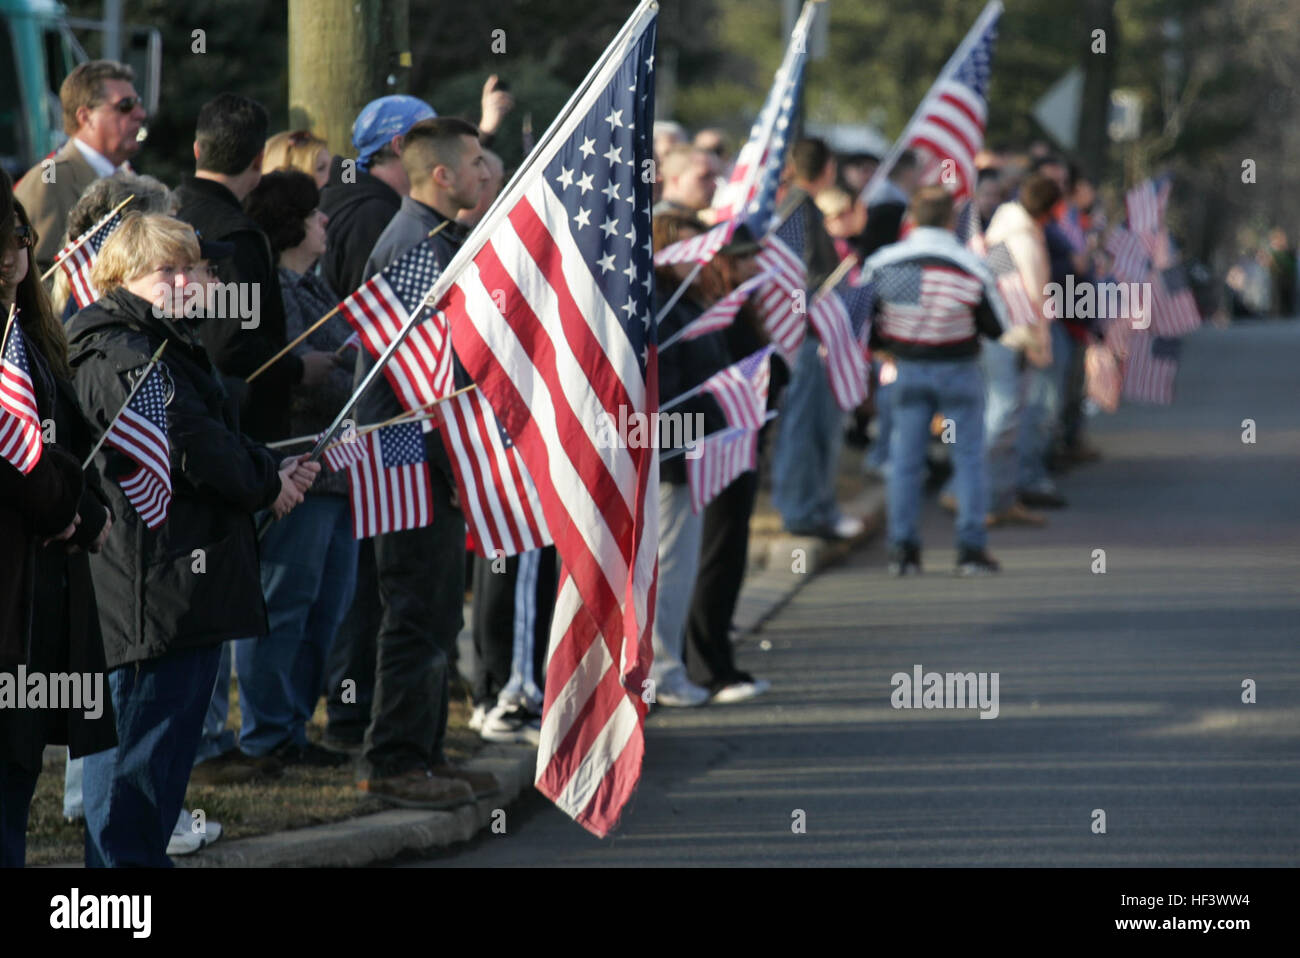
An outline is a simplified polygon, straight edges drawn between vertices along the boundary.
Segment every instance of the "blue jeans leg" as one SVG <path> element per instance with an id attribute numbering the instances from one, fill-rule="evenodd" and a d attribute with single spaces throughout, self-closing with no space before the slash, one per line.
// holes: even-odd
<path id="1" fill-rule="evenodd" d="M 905 544 L 920 545 L 918 522 L 925 460 L 929 439 L 929 425 L 937 408 L 937 398 L 926 362 L 900 361 L 898 365 L 898 377 L 894 385 L 892 420 L 893 429 L 890 441 L 890 469 L 887 485 L 887 513 L 888 539 L 891 545 L 900 546 Z"/>
<path id="2" fill-rule="evenodd" d="M 890 445 L 890 434 L 892 430 L 892 396 L 895 383 L 878 384 L 875 400 L 875 415 L 878 430 L 876 438 L 872 443 L 866 456 L 866 463 L 868 467 L 883 471 L 888 468 Z M 877 383 L 879 383 L 879 369 L 882 364 L 878 361 L 874 364 L 876 368 Z"/>
<path id="3" fill-rule="evenodd" d="M 835 496 L 835 478 L 843 435 L 841 424 L 843 415 L 835 401 L 824 366 L 818 354 L 820 342 L 809 336 L 800 348 L 788 386 L 783 397 L 772 463 L 772 499 L 788 530 L 806 531 L 832 525 L 841 517 Z"/>
<path id="4" fill-rule="evenodd" d="M 986 342 L 980 352 L 980 364 L 984 374 L 986 402 L 984 428 L 989 507 L 992 512 L 1002 512 L 1011 506 L 1016 496 L 1017 440 L 1022 409 L 1022 380 L 1019 368 L 1020 357 L 1018 353 L 996 342 Z"/>
<path id="5" fill-rule="evenodd" d="M 1052 363 L 1046 368 L 1030 367 L 1027 373 L 1026 402 L 1019 445 L 1018 488 L 1055 491 L 1055 484 L 1048 475 L 1047 462 L 1060 420 L 1064 385 L 1070 362 L 1072 342 L 1062 323 L 1052 322 L 1051 327 Z"/>
<path id="6" fill-rule="evenodd" d="M 66 819 L 72 820 L 84 818 L 84 804 L 82 790 L 82 780 L 83 766 L 81 758 L 73 758 L 69 755 L 66 762 L 63 805 L 63 814 Z"/>
<path id="7" fill-rule="evenodd" d="M 25 866 L 26 834 L 30 807 L 40 770 L 28 769 L 16 763 L 0 758 L 0 868 L 17 868 Z"/>
<path id="8" fill-rule="evenodd" d="M 293 675 L 301 646 L 309 640 L 308 619 L 321 594 L 325 564 L 338 518 L 334 507 L 337 497 L 310 495 L 288 516 L 272 524 L 262 539 L 260 547 L 262 587 L 267 605 L 268 634 L 236 643 L 235 652 L 241 704 L 240 750 L 250 755 L 262 756 L 295 739 L 295 699 Z"/>
<path id="9" fill-rule="evenodd" d="M 322 505 L 322 524 L 333 526 L 323 560 L 317 597 L 308 615 L 304 639 L 300 644 L 291 675 L 292 702 L 293 706 L 292 739 L 299 744 L 306 744 L 305 726 L 310 722 L 318 701 L 325 689 L 326 660 L 341 623 L 352 601 L 356 580 L 358 545 L 352 534 L 350 509 L 347 500 L 340 496 L 318 496 L 328 502 Z"/>
<path id="10" fill-rule="evenodd" d="M 161 657 L 117 668 L 108 675 L 119 741 L 117 747 L 84 757 L 83 782 L 86 818 L 86 863 L 88 867 L 171 867 L 165 849 L 180 813 L 220 656 L 219 646 L 168 652 Z"/>
<path id="11" fill-rule="evenodd" d="M 956 542 L 958 549 L 984 550 L 987 540 L 985 518 L 988 508 L 984 431 L 984 384 L 978 363 L 972 360 L 942 364 L 950 368 L 940 370 L 939 407 L 953 423 L 953 441 L 950 450 L 954 471 L 954 492 L 957 502 Z"/>
<path id="12" fill-rule="evenodd" d="M 232 668 L 232 642 L 224 642 L 220 648 L 217 668 L 204 717 L 200 741 L 195 757 L 195 764 L 214 758 L 236 749 L 235 734 L 226 728 L 229 711 L 229 693 Z"/>

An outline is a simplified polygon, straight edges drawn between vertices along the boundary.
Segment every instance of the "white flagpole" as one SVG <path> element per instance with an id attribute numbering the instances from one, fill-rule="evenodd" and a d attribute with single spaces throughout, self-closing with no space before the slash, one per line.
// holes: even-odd
<path id="1" fill-rule="evenodd" d="M 956 70 L 982 34 L 990 21 L 1004 10 L 1001 0 L 990 0 L 956 50 L 947 62 L 908 122 L 906 126 L 859 195 L 865 204 L 869 201 L 872 191 L 890 171 L 903 151 L 920 119 L 925 115 L 925 109 L 932 100 L 935 92 Z"/>

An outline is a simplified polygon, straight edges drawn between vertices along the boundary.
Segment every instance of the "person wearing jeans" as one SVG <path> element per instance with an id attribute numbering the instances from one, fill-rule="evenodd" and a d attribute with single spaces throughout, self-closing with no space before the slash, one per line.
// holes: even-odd
<path id="1" fill-rule="evenodd" d="M 890 572 L 896 576 L 921 572 L 919 516 L 930 423 L 936 411 L 951 420 L 954 487 L 957 504 L 957 573 L 967 575 L 996 572 L 999 564 L 987 553 L 985 523 L 988 505 L 985 457 L 985 386 L 979 362 L 980 334 L 996 340 L 1007 325 L 1005 308 L 991 272 L 981 260 L 962 245 L 955 236 L 956 216 L 952 196 L 942 186 L 924 187 L 914 195 L 911 215 L 916 225 L 906 239 L 878 250 L 864 265 L 862 281 L 875 283 L 873 339 L 896 360 L 897 378 L 892 387 L 892 427 L 887 498 L 887 533 L 891 549 Z"/>
<path id="2" fill-rule="evenodd" d="M 140 467 L 110 442 L 101 447 L 97 460 L 117 522 L 92 566 L 117 727 L 118 746 L 87 756 L 83 765 L 87 866 L 168 866 L 167 845 L 179 815 L 216 674 L 223 641 L 266 632 L 253 515 L 269 507 L 281 518 L 299 504 L 320 468 L 295 456 L 284 460 L 239 432 L 238 408 L 189 323 L 177 315 L 173 293 L 201 280 L 194 266 L 206 257 L 189 225 L 164 215 L 127 214 L 100 251 L 91 277 L 102 298 L 73 317 L 68 332 L 77 395 L 94 428 L 102 433 L 122 406 L 133 382 L 155 376 L 146 396 L 154 415 L 165 414 L 172 493 L 165 517 L 150 528 L 119 482 Z M 165 344 L 165 358 L 147 373 L 151 358 Z"/>

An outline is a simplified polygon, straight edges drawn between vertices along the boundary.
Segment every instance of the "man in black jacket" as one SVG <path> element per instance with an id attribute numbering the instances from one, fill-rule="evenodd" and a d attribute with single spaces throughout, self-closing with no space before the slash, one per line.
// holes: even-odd
<path id="1" fill-rule="evenodd" d="M 206 351 L 184 321 L 168 317 L 168 288 L 183 288 L 201 252 L 191 229 L 168 216 L 131 214 L 103 247 L 91 276 L 102 298 L 75 316 L 68 328 L 76 393 L 95 432 L 106 430 L 160 344 L 168 344 L 157 371 L 162 376 L 171 468 L 171 500 L 165 522 L 149 529 L 118 483 L 137 468 L 135 462 L 107 443 L 96 458 L 117 521 L 92 567 L 120 745 L 85 758 L 83 782 L 87 825 L 86 861 L 89 866 L 169 866 L 165 850 L 178 817 L 213 686 L 222 642 L 259 635 L 267 630 L 252 514 L 269 507 L 282 516 L 299 503 L 320 467 L 279 457 L 240 433 L 238 413 Z"/>
<path id="2" fill-rule="evenodd" d="M 276 265 L 267 237 L 242 210 L 243 201 L 259 181 L 268 121 L 265 109 L 253 100 L 227 92 L 206 103 L 199 112 L 194 147 L 197 172 L 176 190 L 179 218 L 191 224 L 204 240 L 233 243 L 234 255 L 215 264 L 224 290 L 238 291 L 238 298 L 225 294 L 221 308 L 198 324 L 199 335 L 212 360 L 240 401 L 243 426 L 248 435 L 265 443 L 289 437 L 290 391 L 294 385 L 316 385 L 324 381 L 336 362 L 329 352 L 313 351 L 301 357 L 288 353 L 246 387 L 242 381 L 286 344 L 285 319 Z M 230 310 L 235 302 L 253 309 Z"/>
<path id="3" fill-rule="evenodd" d="M 371 723 L 365 735 L 361 789 L 410 807 L 445 808 L 469 802 L 499 790 L 492 776 L 451 767 L 442 752 L 447 720 L 450 659 L 448 651 L 461 629 L 465 578 L 465 526 L 447 453 L 436 431 L 425 434 L 433 503 L 432 525 L 375 536 L 373 546 L 382 607 Z M 385 268 L 445 221 L 452 220 L 433 240 L 440 270 L 449 262 L 466 235 L 454 218 L 461 210 L 474 208 L 490 174 L 475 128 L 464 120 L 431 117 L 409 129 L 401 159 L 412 186 L 399 211 L 380 237 L 366 269 L 369 276 Z M 357 403 L 357 418 L 363 422 L 383 421 L 403 411 L 389 382 L 381 376 Z M 358 379 L 373 367 L 374 361 L 364 350 L 358 357 Z M 469 384 L 462 370 L 458 370 L 457 386 Z"/>

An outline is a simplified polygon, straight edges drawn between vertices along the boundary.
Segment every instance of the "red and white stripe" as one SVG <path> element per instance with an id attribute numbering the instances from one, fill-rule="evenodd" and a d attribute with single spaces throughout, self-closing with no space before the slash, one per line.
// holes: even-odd
<path id="1" fill-rule="evenodd" d="M 976 92 L 960 82 L 949 80 L 934 91 L 919 110 L 920 117 L 907 143 L 908 148 L 923 150 L 928 157 L 922 176 L 924 183 L 941 183 L 945 161 L 952 161 L 951 168 L 955 174 L 954 197 L 958 200 L 973 194 L 976 180 L 975 155 L 982 148 L 987 117 L 987 106 Z"/>
<path id="2" fill-rule="evenodd" d="M 766 354 L 760 361 L 752 379 L 742 370 L 742 363 L 736 363 L 714 374 L 703 385 L 703 389 L 717 400 L 730 427 L 757 429 L 764 423 L 770 380 L 770 355 L 772 347 L 765 347 Z"/>
<path id="3" fill-rule="evenodd" d="M 646 413 L 657 411 L 656 353 L 650 349 L 644 382 L 632 346 L 572 239 L 565 207 L 541 178 L 533 178 L 453 284 L 444 302 L 459 357 L 487 398 L 526 462 L 566 572 L 554 616 L 536 787 L 597 836 L 609 833 L 638 776 L 642 746 L 640 680 L 648 673 L 657 561 L 657 496 L 646 493 L 659 482 L 656 450 L 598 447 L 593 431 L 603 415 L 618 420 L 619 408 Z"/>
<path id="4" fill-rule="evenodd" d="M 440 404 L 443 420 L 442 437 L 456 475 L 462 508 L 479 553 L 486 557 L 511 556 L 551 544 L 552 538 L 546 526 L 536 488 L 517 449 L 505 445 L 490 405 L 476 389 Z"/>
<path id="5" fill-rule="evenodd" d="M 454 391 L 454 366 L 445 317 L 436 310 L 420 320 L 383 369 L 399 400 L 409 412 L 422 409 Z M 408 318 L 398 299 L 381 272 L 372 277 L 339 305 L 340 311 L 354 328 L 368 352 L 377 360 L 404 327 Z M 423 427 L 427 432 L 433 427 L 427 419 Z"/>
<path id="6" fill-rule="evenodd" d="M 686 469 L 693 513 L 698 513 L 742 474 L 756 468 L 758 430 L 741 428 L 727 430 L 705 438 L 699 443 L 699 456 L 687 459 Z"/>
<path id="7" fill-rule="evenodd" d="M 1172 337 L 1185 335 L 1198 329 L 1201 324 L 1201 316 L 1193 294 L 1190 289 L 1185 286 L 1174 294 L 1169 291 L 1162 276 L 1157 273 L 1152 278 L 1151 289 L 1152 329 L 1157 336 Z"/>
<path id="8" fill-rule="evenodd" d="M 106 443 L 123 452 L 138 464 L 138 468 L 118 482 L 147 527 L 156 528 L 166 520 L 172 495 L 172 487 L 169 442 L 167 434 L 148 418 L 138 413 L 127 405 L 109 431 Z"/>
<path id="9" fill-rule="evenodd" d="M 1135 233 L 1122 227 L 1116 227 L 1106 241 L 1106 249 L 1113 259 L 1112 272 L 1117 279 L 1130 282 L 1146 282 L 1148 278 L 1149 264 L 1147 248 Z"/>
<path id="10" fill-rule="evenodd" d="M 763 318 L 765 329 L 788 363 L 792 363 L 803 341 L 806 331 L 806 272 L 803 262 L 776 235 L 769 235 L 761 241 L 762 249 L 757 257 L 758 266 L 771 277 L 759 285 L 756 304 Z"/>
<path id="11" fill-rule="evenodd" d="M 366 454 L 349 469 L 350 500 L 353 518 L 353 535 L 358 539 L 430 525 L 433 519 L 432 491 L 427 462 L 391 467 L 383 465 L 378 435 L 377 430 L 355 440 L 366 445 Z"/>
<path id="12" fill-rule="evenodd" d="M 661 344 L 661 351 L 667 347 L 672 340 L 690 341 L 726 328 L 732 324 L 736 314 L 746 301 L 769 280 L 769 273 L 760 272 L 717 301 L 689 324 L 673 335 L 670 340 Z"/>
<path id="13" fill-rule="evenodd" d="M 1173 386 L 1177 368 L 1177 361 L 1169 357 L 1156 357 L 1152 350 L 1155 337 L 1144 331 L 1134 333 L 1123 375 L 1123 398 L 1135 401 L 1167 405 L 1173 402 Z"/>
<path id="14" fill-rule="evenodd" d="M 731 220 L 726 222 L 722 222 L 705 232 L 669 245 L 654 254 L 654 265 L 661 266 L 689 262 L 708 263 L 717 252 L 731 240 L 738 221 Z"/>
<path id="15" fill-rule="evenodd" d="M 1151 180 L 1145 180 L 1126 193 L 1126 203 L 1129 229 L 1144 239 L 1154 236 L 1161 231 L 1162 225 L 1161 219 L 1162 205 L 1158 199 L 1155 187 Z"/>
<path id="16" fill-rule="evenodd" d="M 21 329 L 15 316 L 10 331 L 10 336 L 15 341 L 3 344 L 3 354 L 0 358 L 0 456 L 25 476 L 38 464 L 42 452 L 40 417 L 34 393 L 34 386 L 28 372 L 8 357 L 19 349 L 25 350 Z"/>
<path id="17" fill-rule="evenodd" d="M 60 262 L 60 266 L 66 274 L 72 295 L 79 309 L 87 307 L 99 298 L 98 293 L 90 279 L 90 275 L 95 259 L 95 253 L 90 243 L 86 242 L 69 254 Z M 71 244 L 59 254 L 64 255 Z"/>
<path id="18" fill-rule="evenodd" d="M 845 411 L 853 410 L 867 398 L 869 377 L 869 370 L 863 346 L 854 335 L 851 319 L 841 298 L 833 290 L 815 300 L 810 310 L 810 320 L 820 339 L 823 347 L 820 353 L 826 368 L 830 385 L 838 406 Z"/>

